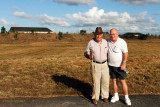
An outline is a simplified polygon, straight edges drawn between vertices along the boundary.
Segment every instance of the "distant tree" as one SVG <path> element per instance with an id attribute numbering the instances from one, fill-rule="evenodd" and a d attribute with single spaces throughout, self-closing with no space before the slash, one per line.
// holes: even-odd
<path id="1" fill-rule="evenodd" d="M 13 32 L 15 33 L 19 32 L 18 31 L 17 32 L 14 28 Z"/>
<path id="2" fill-rule="evenodd" d="M 60 32 L 57 34 L 59 35 L 58 39 L 61 40 L 63 38 L 63 34 L 64 33 Z"/>
<path id="3" fill-rule="evenodd" d="M 6 29 L 3 25 L 3 27 L 1 27 L 1 34 L 2 34 L 6 33 Z"/>
<path id="4" fill-rule="evenodd" d="M 148 33 L 145 35 L 150 36 L 152 36 Z"/>
<path id="5" fill-rule="evenodd" d="M 18 38 L 18 32 L 15 32 L 14 37 L 16 41 Z"/>
<path id="6" fill-rule="evenodd" d="M 139 36 L 138 39 L 145 40 L 148 38 L 148 35 L 143 34 Z"/>
<path id="7" fill-rule="evenodd" d="M 155 38 L 156 37 L 159 35 L 155 34 Z"/>
<path id="8" fill-rule="evenodd" d="M 33 30 L 31 30 L 31 33 L 34 34 L 36 32 Z"/>
<path id="9" fill-rule="evenodd" d="M 109 34 L 107 31 L 106 34 Z"/>
<path id="10" fill-rule="evenodd" d="M 47 34 L 50 34 L 50 32 L 49 30 Z"/>
<path id="11" fill-rule="evenodd" d="M 82 35 L 86 34 L 86 30 L 80 30 L 80 34 Z"/>

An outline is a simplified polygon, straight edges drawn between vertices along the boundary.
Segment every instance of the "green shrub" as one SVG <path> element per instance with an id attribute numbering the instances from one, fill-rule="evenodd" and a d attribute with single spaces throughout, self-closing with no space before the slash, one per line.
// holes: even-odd
<path id="1" fill-rule="evenodd" d="M 139 36 L 138 39 L 145 40 L 148 38 L 148 35 L 142 34 L 144 35 Z"/>
<path id="2" fill-rule="evenodd" d="M 49 30 L 47 34 L 50 34 L 50 32 Z"/>
<path id="3" fill-rule="evenodd" d="M 82 35 L 86 34 L 86 30 L 80 30 L 80 34 Z"/>
<path id="4" fill-rule="evenodd" d="M 33 30 L 31 30 L 31 34 L 34 34 L 36 32 Z"/>
<path id="5" fill-rule="evenodd" d="M 2 34 L 6 33 L 6 29 L 3 25 L 3 27 L 1 27 L 1 34 Z"/>
<path id="6" fill-rule="evenodd" d="M 64 33 L 60 32 L 57 34 L 59 35 L 58 39 L 61 40 L 63 38 L 63 34 Z"/>
<path id="7" fill-rule="evenodd" d="M 18 34 L 19 33 L 15 32 L 14 39 L 17 40 L 18 38 Z"/>

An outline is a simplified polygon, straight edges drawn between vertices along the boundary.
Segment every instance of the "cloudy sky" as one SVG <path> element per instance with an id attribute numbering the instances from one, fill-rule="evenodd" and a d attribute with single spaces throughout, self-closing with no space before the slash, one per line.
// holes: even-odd
<path id="1" fill-rule="evenodd" d="M 160 0 L 1 0 L 0 7 L 1 12 L 0 13 L 0 27 L 4 26 L 8 31 L 12 26 L 19 27 L 47 27 L 56 32 L 60 32 L 78 33 L 82 29 L 87 30 L 87 32 L 94 32 L 95 28 L 101 26 L 105 32 L 109 32 L 110 28 L 117 28 L 120 33 L 131 32 L 135 32 L 155 34 L 160 34 Z"/>

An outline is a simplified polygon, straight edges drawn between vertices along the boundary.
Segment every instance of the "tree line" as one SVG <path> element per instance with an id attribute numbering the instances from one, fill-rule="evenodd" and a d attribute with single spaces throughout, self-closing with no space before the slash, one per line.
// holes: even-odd
<path id="1" fill-rule="evenodd" d="M 155 34 L 151 34 L 147 33 L 148 34 L 136 33 L 140 35 L 137 37 L 132 34 L 136 34 L 134 33 L 126 33 L 122 35 L 120 35 L 120 37 L 128 39 L 140 39 L 144 40 L 148 38 L 148 37 L 153 38 L 160 38 L 160 35 Z M 7 32 L 6 28 L 3 26 L 1 28 L 1 34 L 9 34 L 9 31 Z M 79 34 L 80 33 L 82 35 L 88 34 L 87 33 L 87 31 L 85 30 L 80 30 Z M 58 39 L 61 40 L 63 37 L 63 32 L 60 32 L 58 33 L 59 37 Z M 105 34 L 110 34 L 107 32 L 105 32 Z M 34 31 L 30 31 L 32 32 L 33 35 L 34 33 Z M 17 37 L 17 32 L 16 34 L 16 39 Z M 68 32 L 67 33 L 68 35 Z"/>

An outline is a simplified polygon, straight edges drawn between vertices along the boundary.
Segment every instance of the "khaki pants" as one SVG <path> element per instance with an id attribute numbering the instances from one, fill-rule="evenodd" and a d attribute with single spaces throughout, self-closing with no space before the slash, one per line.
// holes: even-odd
<path id="1" fill-rule="evenodd" d="M 107 62 L 106 62 L 103 64 L 93 63 L 94 67 L 95 84 L 96 96 L 96 100 L 99 100 L 100 93 L 101 91 L 101 97 L 102 99 L 110 97 L 109 96 L 109 81 L 110 77 L 109 74 L 109 70 Z M 95 99 L 94 86 L 93 82 L 93 78 L 92 79 L 92 99 Z M 93 77 L 92 72 L 92 66 L 91 68 L 91 73 L 92 77 Z"/>

